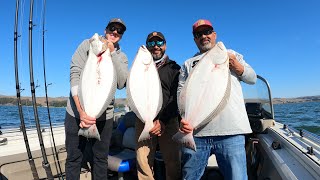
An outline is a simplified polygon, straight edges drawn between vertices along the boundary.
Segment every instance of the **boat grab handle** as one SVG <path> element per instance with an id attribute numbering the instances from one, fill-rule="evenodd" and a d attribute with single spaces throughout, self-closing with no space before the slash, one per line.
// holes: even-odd
<path id="1" fill-rule="evenodd" d="M 2 145 L 6 145 L 8 142 L 7 138 L 4 138 L 0 140 L 0 147 Z"/>

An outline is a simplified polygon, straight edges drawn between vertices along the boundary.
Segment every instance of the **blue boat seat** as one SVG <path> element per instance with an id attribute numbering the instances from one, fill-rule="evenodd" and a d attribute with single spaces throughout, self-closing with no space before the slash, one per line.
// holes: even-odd
<path id="1" fill-rule="evenodd" d="M 119 172 L 127 172 L 131 170 L 135 167 L 136 156 L 134 139 L 135 137 L 135 130 L 132 126 L 125 131 L 125 132 L 123 136 L 123 148 L 120 150 L 110 151 L 108 158 L 108 169 L 112 171 Z"/>
<path id="2" fill-rule="evenodd" d="M 133 112 L 129 112 L 120 120 L 119 124 L 112 134 L 112 140 L 110 150 L 108 157 L 108 169 L 115 172 L 118 172 L 118 177 L 119 179 L 123 179 L 123 173 L 125 173 L 131 171 L 135 171 L 136 158 L 136 154 L 135 150 L 136 146 L 135 137 L 135 130 L 134 126 L 136 118 L 136 117 Z"/>

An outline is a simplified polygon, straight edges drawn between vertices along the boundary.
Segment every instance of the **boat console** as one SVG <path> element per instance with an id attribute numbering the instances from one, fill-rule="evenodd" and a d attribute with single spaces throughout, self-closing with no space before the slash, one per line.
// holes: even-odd
<path id="1" fill-rule="evenodd" d="M 267 128 L 270 127 L 274 126 L 274 122 L 275 123 L 272 117 L 270 112 L 269 112 L 263 108 L 262 103 L 258 102 L 247 102 L 245 105 L 251 128 L 254 133 L 265 133 Z"/>

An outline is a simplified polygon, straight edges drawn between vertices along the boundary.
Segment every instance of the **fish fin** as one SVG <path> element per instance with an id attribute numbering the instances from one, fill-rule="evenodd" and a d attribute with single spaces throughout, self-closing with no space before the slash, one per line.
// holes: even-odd
<path id="1" fill-rule="evenodd" d="M 173 141 L 177 142 L 188 148 L 193 150 L 196 151 L 196 146 L 193 136 L 193 134 L 191 133 L 186 134 L 179 131 L 180 132 L 178 132 L 172 137 Z"/>
<path id="2" fill-rule="evenodd" d="M 79 137 L 80 135 L 85 137 L 88 138 L 94 138 L 100 141 L 101 141 L 100 135 L 97 128 L 95 124 L 87 128 L 83 128 L 79 129 L 78 134 Z"/>

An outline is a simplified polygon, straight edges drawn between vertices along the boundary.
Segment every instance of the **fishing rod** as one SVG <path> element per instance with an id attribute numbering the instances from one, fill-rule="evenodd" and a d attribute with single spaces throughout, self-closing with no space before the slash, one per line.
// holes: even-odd
<path id="1" fill-rule="evenodd" d="M 35 92 L 34 78 L 33 75 L 33 68 L 32 49 L 32 35 L 33 21 L 32 23 L 33 15 L 33 7 L 34 1 L 32 0 L 30 0 L 30 9 L 29 28 L 29 66 L 30 78 L 30 82 L 32 98 L 34 114 L 35 121 L 38 135 L 41 151 L 43 159 L 43 161 L 42 165 L 46 172 L 47 178 L 52 180 L 54 179 L 52 173 L 50 165 L 48 162 L 43 140 L 40 125 L 37 108 Z"/>
<path id="2" fill-rule="evenodd" d="M 15 71 L 16 91 L 17 101 L 19 113 L 21 124 L 21 130 L 23 134 L 25 144 L 28 157 L 28 159 L 31 169 L 33 177 L 33 179 L 38 180 L 39 180 L 39 177 L 31 151 L 26 131 L 25 123 L 23 113 L 21 99 L 21 92 L 19 80 L 18 67 L 17 47 L 18 35 L 18 24 L 19 8 L 20 0 L 16 0 L 16 11 L 15 16 L 14 35 L 14 59 Z"/>
<path id="3" fill-rule="evenodd" d="M 56 147 L 53 131 L 51 119 L 49 105 L 48 99 L 47 88 L 52 83 L 48 84 L 47 85 L 46 78 L 46 74 L 45 57 L 45 20 L 46 4 L 46 0 L 44 0 L 43 4 L 43 8 L 44 8 L 43 14 L 42 39 L 42 44 L 43 66 L 44 81 L 45 89 L 45 94 L 46 100 L 47 112 L 50 126 L 52 141 L 53 139 L 53 145 L 54 151 L 55 157 L 54 155 L 55 160 L 55 164 L 57 172 L 58 173 L 59 173 L 59 180 L 60 178 L 64 179 L 63 176 L 63 174 L 61 168 L 59 157 Z M 58 163 L 58 167 L 57 169 L 57 165 Z M 58 170 L 59 167 L 59 171 Z"/>

